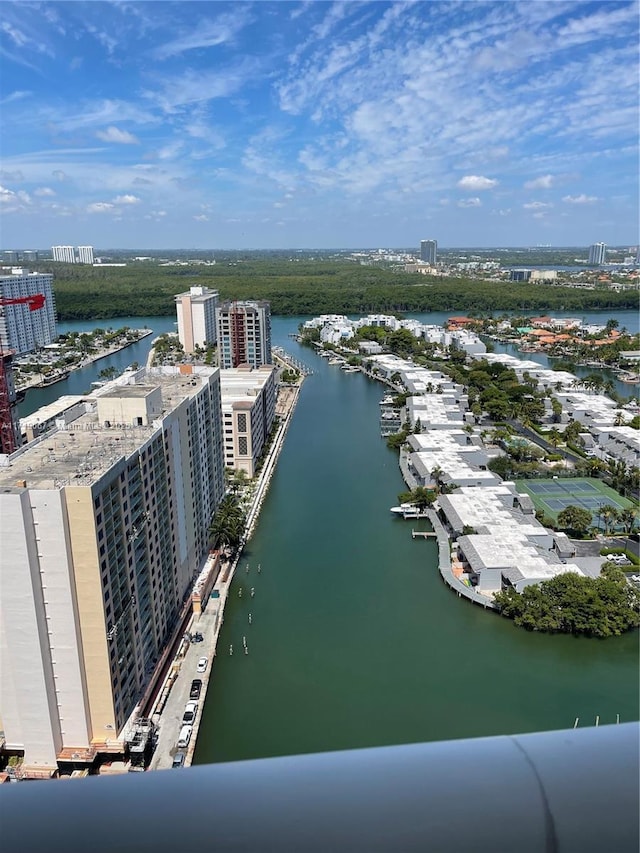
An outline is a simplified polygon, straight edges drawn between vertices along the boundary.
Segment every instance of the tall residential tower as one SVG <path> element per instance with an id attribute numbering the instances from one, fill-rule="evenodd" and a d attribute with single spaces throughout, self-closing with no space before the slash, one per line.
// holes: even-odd
<path id="1" fill-rule="evenodd" d="M 142 696 L 165 644 L 172 635 L 186 598 L 209 553 L 209 523 L 225 491 L 219 369 L 183 366 L 176 368 L 141 369 L 77 401 L 75 420 L 58 419 L 44 441 L 32 441 L 10 457 L 10 466 L 0 469 L 0 614 L 0 709 L 7 751 L 23 751 L 25 775 L 51 774 L 63 761 L 90 760 L 120 737 Z"/>
<path id="2" fill-rule="evenodd" d="M 420 260 L 434 266 L 437 262 L 437 240 L 422 240 L 420 246 Z"/>
<path id="3" fill-rule="evenodd" d="M 187 354 L 193 353 L 196 347 L 206 348 L 207 344 L 215 344 L 217 340 L 216 313 L 218 302 L 218 291 L 210 290 L 206 287 L 194 286 L 187 292 L 179 294 L 175 297 L 177 314 L 179 340 Z"/>
<path id="4" fill-rule="evenodd" d="M 589 254 L 588 261 L 590 264 L 601 265 L 606 263 L 606 244 L 601 242 L 600 243 L 592 244 L 589 249 Z"/>
<path id="5" fill-rule="evenodd" d="M 4 299 L 18 299 L 41 294 L 46 298 L 42 309 L 32 312 L 27 303 L 0 306 L 0 349 L 13 350 L 16 355 L 28 353 L 52 343 L 57 337 L 55 302 L 53 292 L 53 275 L 49 273 L 39 273 L 20 268 L 12 268 L 11 273 L 0 273 L 0 296 Z"/>
<path id="6" fill-rule="evenodd" d="M 270 307 L 268 302 L 260 301 L 236 301 L 221 303 L 217 310 L 217 321 L 220 368 L 233 368 L 246 364 L 255 368 L 272 363 L 271 345 Z"/>

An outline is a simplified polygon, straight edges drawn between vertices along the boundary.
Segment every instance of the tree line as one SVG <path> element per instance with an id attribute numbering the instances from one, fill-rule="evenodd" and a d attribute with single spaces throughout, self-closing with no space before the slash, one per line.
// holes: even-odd
<path id="1" fill-rule="evenodd" d="M 175 314 L 175 295 L 196 284 L 218 290 L 222 299 L 264 299 L 270 302 L 272 313 L 278 315 L 316 315 L 322 313 L 352 314 L 445 311 L 476 313 L 498 310 L 507 311 L 629 309 L 637 307 L 636 291 L 585 290 L 572 288 L 455 278 L 433 278 L 421 275 L 360 266 L 343 260 L 293 262 L 264 259 L 206 266 L 166 267 L 148 263 L 106 268 L 50 263 L 40 269 L 54 273 L 54 290 L 58 315 L 60 320 L 98 319 L 121 316 L 169 316 Z"/>

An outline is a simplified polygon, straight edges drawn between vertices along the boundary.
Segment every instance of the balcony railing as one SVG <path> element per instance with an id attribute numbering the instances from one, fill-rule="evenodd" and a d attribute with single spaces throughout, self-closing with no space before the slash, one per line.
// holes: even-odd
<path id="1" fill-rule="evenodd" d="M 565 731 L 453 741 L 278 758 L 129 775 L 118 778 L 90 778 L 66 785 L 58 782 L 6 785 L 2 791 L 2 849 L 74 853 L 130 850 L 139 853 L 173 853 L 184 850 L 257 851 L 349 851 L 431 851 L 513 853 L 548 851 L 556 853 L 637 853 L 639 846 L 639 726 L 630 723 Z"/>

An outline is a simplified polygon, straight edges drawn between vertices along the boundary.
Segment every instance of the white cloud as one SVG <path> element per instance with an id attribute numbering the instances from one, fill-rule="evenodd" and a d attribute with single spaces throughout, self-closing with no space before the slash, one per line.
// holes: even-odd
<path id="1" fill-rule="evenodd" d="M 469 175 L 470 176 L 465 176 L 458 181 L 457 186 L 462 189 L 470 191 L 482 191 L 490 189 L 494 187 L 498 184 L 497 180 L 488 178 L 483 176 Z"/>
<path id="2" fill-rule="evenodd" d="M 237 35 L 252 19 L 248 6 L 238 5 L 232 11 L 221 14 L 213 21 L 201 21 L 196 30 L 169 42 L 157 48 L 153 53 L 156 58 L 163 59 L 178 55 L 191 50 L 219 46 L 233 41 Z"/>
<path id="3" fill-rule="evenodd" d="M 104 141 L 122 144 L 139 144 L 139 139 L 134 135 L 124 130 L 122 130 L 114 126 L 110 126 L 105 130 L 98 130 L 95 135 L 98 138 Z"/>
<path id="4" fill-rule="evenodd" d="M 481 200 L 477 197 L 470 197 L 472 198 L 462 199 L 458 201 L 458 206 L 462 208 L 476 207 L 481 206 Z"/>
<path id="5" fill-rule="evenodd" d="M 527 203 L 523 204 L 523 208 L 529 210 L 540 210 L 554 206 L 550 203 L 546 203 L 537 201 Z"/>
<path id="6" fill-rule="evenodd" d="M 49 197 L 57 195 L 54 190 L 48 187 L 41 187 L 34 190 L 34 195 L 40 197 Z"/>
<path id="7" fill-rule="evenodd" d="M 130 194 L 123 194 L 125 195 L 116 196 L 113 200 L 113 204 L 126 205 L 134 205 L 140 203 L 141 199 L 140 198 Z"/>
<path id="8" fill-rule="evenodd" d="M 548 174 L 547 175 L 541 176 L 535 179 L 525 182 L 524 187 L 526 189 L 549 189 L 554 185 L 554 175 Z"/>
<path id="9" fill-rule="evenodd" d="M 25 90 L 16 90 L 11 93 L 0 100 L 0 105 L 4 106 L 4 105 L 21 100 L 33 94 L 29 91 Z"/>
<path id="10" fill-rule="evenodd" d="M 573 196 L 569 195 L 563 197 L 562 200 L 563 202 L 573 204 L 590 204 L 596 202 L 598 199 L 594 196 L 588 196 L 584 193 L 577 196 Z"/>
<path id="11" fill-rule="evenodd" d="M 4 187 L 0 186 L 0 200 L 3 204 L 14 200 L 16 196 L 15 192 Z"/>
<path id="12" fill-rule="evenodd" d="M 194 214 L 193 219 L 200 222 L 207 222 L 209 221 L 209 217 L 205 214 L 198 214 L 200 215 L 195 215 Z"/>
<path id="13" fill-rule="evenodd" d="M 88 205 L 86 209 L 87 213 L 109 213 L 115 209 L 115 205 L 111 203 L 103 202 L 97 202 Z"/>

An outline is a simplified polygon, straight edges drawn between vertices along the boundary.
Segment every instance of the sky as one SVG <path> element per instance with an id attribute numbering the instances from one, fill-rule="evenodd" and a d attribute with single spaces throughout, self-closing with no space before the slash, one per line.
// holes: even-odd
<path id="1" fill-rule="evenodd" d="M 440 246 L 633 245 L 638 242 L 638 3 L 573 1 L 501 2 L 244 2 L 224 2 L 3 2 L 0 24 L 1 111 L 0 244 L 5 250 L 88 244 L 100 248 L 308 248 L 417 247 L 421 239 L 437 239 Z"/>

